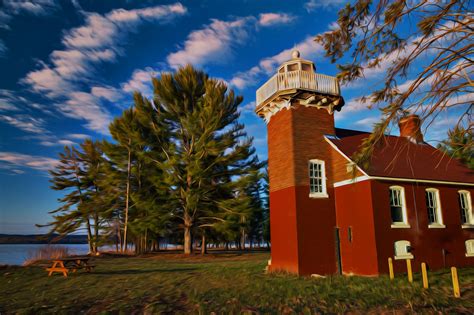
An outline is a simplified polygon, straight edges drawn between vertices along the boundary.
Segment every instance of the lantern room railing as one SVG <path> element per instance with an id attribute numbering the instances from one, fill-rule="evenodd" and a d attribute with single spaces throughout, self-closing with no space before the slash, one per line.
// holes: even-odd
<path id="1" fill-rule="evenodd" d="M 340 91 L 338 82 L 336 78 L 331 76 L 307 71 L 298 70 L 296 71 L 292 71 L 276 74 L 257 90 L 256 95 L 256 104 L 258 106 L 275 94 L 280 91 L 295 89 L 300 89 L 317 92 L 324 94 L 339 95 Z"/>

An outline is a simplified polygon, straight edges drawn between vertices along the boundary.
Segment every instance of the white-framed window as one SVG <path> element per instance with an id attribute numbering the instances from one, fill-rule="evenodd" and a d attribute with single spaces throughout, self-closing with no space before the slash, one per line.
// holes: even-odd
<path id="1" fill-rule="evenodd" d="M 310 192 L 310 197 L 319 198 L 323 198 L 328 197 L 327 192 L 326 185 L 325 162 L 321 160 L 313 159 L 309 161 L 309 167 L 308 165 L 309 170 Z"/>
<path id="2" fill-rule="evenodd" d="M 428 216 L 429 228 L 444 228 L 441 207 L 440 199 L 438 190 L 434 188 L 427 188 L 425 192 L 427 211 Z"/>
<path id="3" fill-rule="evenodd" d="M 465 241 L 466 252 L 466 256 L 469 257 L 474 257 L 474 239 L 470 239 Z"/>
<path id="4" fill-rule="evenodd" d="M 390 210 L 392 225 L 393 228 L 400 227 L 409 227 L 407 219 L 407 214 L 405 197 L 404 188 L 400 186 L 389 186 L 390 206 Z"/>
<path id="5" fill-rule="evenodd" d="M 412 253 L 411 252 L 411 245 L 409 241 L 405 240 L 399 240 L 394 243 L 394 249 L 395 253 L 394 257 L 396 260 L 403 259 L 413 259 L 414 257 Z"/>
<path id="6" fill-rule="evenodd" d="M 474 227 L 474 217 L 472 209 L 472 202 L 470 192 L 465 190 L 461 190 L 459 191 L 458 192 L 458 198 L 461 218 L 461 222 L 464 228 L 465 227 Z"/>

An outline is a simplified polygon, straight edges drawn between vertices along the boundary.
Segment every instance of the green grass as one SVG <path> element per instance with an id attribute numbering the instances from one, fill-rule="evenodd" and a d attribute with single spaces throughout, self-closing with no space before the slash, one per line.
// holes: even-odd
<path id="1" fill-rule="evenodd" d="M 284 274 L 265 274 L 263 270 L 270 255 L 265 253 L 243 254 L 232 254 L 210 255 L 204 258 L 197 256 L 187 257 L 171 254 L 161 254 L 145 257 L 97 258 L 95 271 L 89 274 L 81 271 L 66 278 L 58 274 L 51 277 L 40 267 L 12 267 L 0 270 L 0 314 L 9 313 L 31 314 L 52 313 L 76 314 L 80 312 L 113 314 L 148 313 L 238 313 L 299 313 L 303 314 L 322 313 L 341 313 L 349 311 L 364 313 L 371 311 L 377 313 L 391 311 L 431 313 L 440 311 L 444 313 L 474 313 L 474 268 L 459 269 L 462 293 L 461 299 L 453 299 L 449 270 L 430 274 L 431 289 L 422 290 L 420 275 L 415 273 L 414 283 L 410 285 L 404 276 L 399 276 L 392 282 L 385 276 L 374 278 L 333 276 L 322 279 L 298 277 Z"/>

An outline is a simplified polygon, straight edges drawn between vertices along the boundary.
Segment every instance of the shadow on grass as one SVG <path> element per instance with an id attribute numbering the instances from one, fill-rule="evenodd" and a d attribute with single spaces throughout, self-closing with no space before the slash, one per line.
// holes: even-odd
<path id="1" fill-rule="evenodd" d="M 178 273 L 188 271 L 195 271 L 199 269 L 197 268 L 175 268 L 173 269 L 132 269 L 118 270 L 98 271 L 94 271 L 89 274 L 94 275 L 130 275 L 137 274 L 158 273 L 172 273 L 176 272 Z"/>

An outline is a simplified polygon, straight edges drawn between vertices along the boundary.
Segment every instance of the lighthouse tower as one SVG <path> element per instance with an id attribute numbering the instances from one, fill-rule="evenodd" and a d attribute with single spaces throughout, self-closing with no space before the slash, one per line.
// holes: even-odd
<path id="1" fill-rule="evenodd" d="M 324 135 L 335 135 L 333 111 L 339 111 L 344 104 L 336 78 L 316 73 L 315 65 L 310 61 L 302 59 L 298 51 L 293 51 L 291 59 L 280 66 L 277 73 L 258 89 L 256 95 L 256 113 L 267 122 L 268 142 L 268 161 L 270 192 L 271 256 L 270 271 L 286 271 L 302 275 L 336 273 L 340 268 L 338 256 L 335 202 L 332 182 L 331 153 L 329 145 L 324 139 Z"/>

